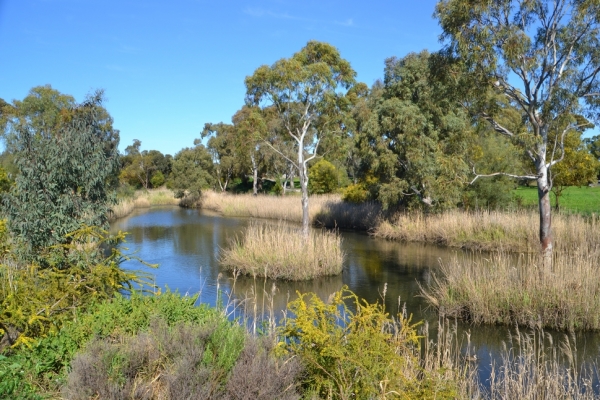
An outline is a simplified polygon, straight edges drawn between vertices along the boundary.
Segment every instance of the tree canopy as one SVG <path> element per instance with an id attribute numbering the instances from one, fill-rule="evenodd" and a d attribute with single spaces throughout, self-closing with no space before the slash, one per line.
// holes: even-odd
<path id="1" fill-rule="evenodd" d="M 106 110 L 102 107 L 103 93 L 99 90 L 80 104 L 62 101 L 63 96 L 54 97 L 56 101 L 45 105 L 51 110 L 47 112 L 44 108 L 37 108 L 29 115 L 21 114 L 17 121 L 12 123 L 8 150 L 14 154 L 19 173 L 14 186 L 4 202 L 10 228 L 24 245 L 26 258 L 35 258 L 40 250 L 51 245 L 68 242 L 67 234 L 78 229 L 83 225 L 107 228 L 108 212 L 115 199 L 112 189 L 119 166 L 118 151 L 119 134 L 112 126 L 112 120 Z"/>
<path id="2" fill-rule="evenodd" d="M 351 68 L 350 63 L 342 58 L 336 48 L 326 43 L 312 41 L 290 58 L 279 60 L 271 66 L 263 65 L 244 81 L 247 89 L 246 98 L 247 104 L 267 108 L 272 107 L 277 113 L 287 139 L 281 142 L 293 144 L 296 156 L 292 158 L 268 141 L 264 142 L 281 156 L 294 165 L 300 179 L 302 194 L 303 222 L 303 235 L 308 236 L 308 163 L 317 157 L 320 142 L 330 135 L 341 134 L 345 128 L 340 122 L 340 115 L 345 112 L 349 102 L 344 93 L 337 90 L 348 89 L 355 84 L 355 71 Z"/>
<path id="3" fill-rule="evenodd" d="M 598 121 L 600 56 L 599 36 L 600 30 L 600 3 L 596 1 L 564 0 L 503 0 L 499 1 L 443 0 L 436 5 L 436 15 L 443 30 L 442 38 L 447 41 L 446 56 L 453 58 L 469 72 L 463 90 L 465 97 L 464 103 L 474 117 L 489 123 L 496 132 L 509 138 L 520 147 L 535 166 L 535 171 L 519 177 L 537 181 L 540 213 L 540 242 L 547 266 L 550 265 L 553 245 L 549 193 L 552 188 L 551 168 L 565 158 L 564 141 L 569 130 L 580 128 L 576 115 L 581 115 L 592 121 Z M 520 113 L 523 123 L 517 130 L 504 125 L 496 117 L 501 108 L 500 96 L 506 99 Z"/>

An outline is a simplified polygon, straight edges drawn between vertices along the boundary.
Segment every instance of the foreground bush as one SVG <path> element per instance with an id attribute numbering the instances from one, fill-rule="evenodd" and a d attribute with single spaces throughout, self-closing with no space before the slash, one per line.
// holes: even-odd
<path id="1" fill-rule="evenodd" d="M 345 399 L 400 398 L 405 399 L 428 398 L 449 399 L 458 397 L 459 375 L 443 376 L 444 368 L 438 363 L 433 371 L 421 368 L 420 341 L 416 328 L 420 324 L 411 324 L 411 318 L 401 314 L 396 319 L 389 316 L 381 304 L 369 304 L 344 287 L 330 297 L 326 304 L 314 294 L 300 295 L 298 299 L 290 303 L 289 309 L 293 314 L 279 330 L 283 340 L 279 345 L 279 351 L 298 356 L 307 371 L 303 381 L 303 386 L 307 393 L 330 399 Z"/>
<path id="2" fill-rule="evenodd" d="M 334 275 L 341 273 L 343 265 L 344 255 L 341 249 L 341 238 L 339 234 L 323 231 L 317 233 L 312 231 L 308 238 L 303 237 L 298 228 L 280 223 L 276 225 L 250 223 L 242 239 L 238 238 L 232 240 L 229 248 L 224 250 L 221 255 L 221 265 L 230 270 L 234 270 L 246 275 L 276 279 L 297 280 L 306 280 L 321 276 Z"/>
<path id="3" fill-rule="evenodd" d="M 134 271 L 120 269 L 120 264 L 126 257 L 117 248 L 113 248 L 108 256 L 105 255 L 105 246 L 113 246 L 124 239 L 124 235 L 109 236 L 106 231 L 95 227 L 86 227 L 67 235 L 70 243 L 50 247 L 39 253 L 44 258 L 46 267 L 41 267 L 37 264 L 22 265 L 8 257 L 4 258 L 0 264 L 0 352 L 7 346 L 17 347 L 21 345 L 28 345 L 38 338 L 61 329 L 62 325 L 73 318 L 76 312 L 84 312 L 95 303 L 110 299 L 118 292 L 128 293 L 134 283 L 144 283 L 143 277 Z"/>
<path id="4" fill-rule="evenodd" d="M 85 351 L 75 357 L 64 392 L 65 397 L 73 400 L 94 398 L 109 399 L 141 398 L 164 399 L 297 399 L 295 379 L 301 368 L 294 360 L 278 360 L 271 356 L 265 341 L 248 337 L 242 327 L 231 323 L 221 316 L 202 324 L 179 323 L 170 328 L 162 319 L 154 320 L 148 330 L 134 336 L 118 337 L 107 340 L 96 340 L 86 347 Z"/>

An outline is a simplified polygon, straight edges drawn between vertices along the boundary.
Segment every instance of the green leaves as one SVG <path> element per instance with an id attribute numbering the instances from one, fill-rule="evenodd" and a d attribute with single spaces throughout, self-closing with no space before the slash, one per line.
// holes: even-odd
<path id="1" fill-rule="evenodd" d="M 98 92 L 83 103 L 60 111 L 54 126 L 48 130 L 40 130 L 35 118 L 15 125 L 9 150 L 15 154 L 16 163 L 20 173 L 16 179 L 16 183 L 4 204 L 8 216 L 10 228 L 18 240 L 24 244 L 20 248 L 22 257 L 29 260 L 37 258 L 42 249 L 58 243 L 69 243 L 66 234 L 76 230 L 82 225 L 106 227 L 109 207 L 116 202 L 111 187 L 118 170 L 118 132 L 112 128 L 112 120 L 102 105 L 102 92 Z"/>

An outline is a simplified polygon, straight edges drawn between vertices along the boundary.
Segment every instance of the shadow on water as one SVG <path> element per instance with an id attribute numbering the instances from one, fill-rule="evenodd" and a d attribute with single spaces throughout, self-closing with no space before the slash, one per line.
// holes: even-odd
<path id="1" fill-rule="evenodd" d="M 370 302 L 381 301 L 385 287 L 384 305 L 390 314 L 395 314 L 401 305 L 406 305 L 408 312 L 413 314 L 413 321 L 426 320 L 430 328 L 430 336 L 435 337 L 439 319 L 419 295 L 419 283 L 427 287 L 440 264 L 455 257 L 472 259 L 483 255 L 430 245 L 392 242 L 373 238 L 364 233 L 341 231 L 346 259 L 343 274 L 304 282 L 278 282 L 241 276 L 234 279 L 231 273 L 222 271 L 218 264 L 218 256 L 221 248 L 225 247 L 230 239 L 243 232 L 250 220 L 242 218 L 225 218 L 211 212 L 173 207 L 160 207 L 137 211 L 125 218 L 112 222 L 111 231 L 125 231 L 129 233 L 127 243 L 121 245 L 147 263 L 159 264 L 159 268 L 146 270 L 154 276 L 155 284 L 183 294 L 199 294 L 199 301 L 214 306 L 219 302 L 231 302 L 237 305 L 233 316 L 269 314 L 278 319 L 282 316 L 288 302 L 296 298 L 296 292 L 315 292 L 323 301 L 345 284 L 360 297 Z M 458 337 L 471 345 L 470 353 L 477 355 L 481 382 L 486 381 L 493 360 L 498 361 L 503 345 L 514 330 L 503 326 L 473 326 L 457 322 Z M 578 333 L 576 337 L 579 363 L 596 362 L 600 353 L 600 335 L 596 333 Z M 139 262 L 129 261 L 122 266 L 130 269 L 145 269 Z M 556 344 L 565 336 L 561 333 L 553 333 Z"/>

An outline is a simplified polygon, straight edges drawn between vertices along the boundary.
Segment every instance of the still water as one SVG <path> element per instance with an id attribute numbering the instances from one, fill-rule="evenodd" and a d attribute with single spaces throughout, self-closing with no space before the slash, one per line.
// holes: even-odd
<path id="1" fill-rule="evenodd" d="M 169 207 L 137 210 L 129 216 L 112 223 L 111 230 L 128 232 L 127 242 L 120 247 L 129 249 L 124 252 L 134 255 L 147 263 L 160 265 L 155 269 L 150 269 L 135 260 L 124 263 L 125 268 L 143 270 L 152 274 L 156 286 L 185 294 L 199 294 L 199 302 L 215 305 L 219 301 L 238 305 L 233 314 L 249 313 L 272 312 L 275 317 L 280 317 L 289 300 L 295 298 L 296 291 L 317 293 L 323 300 L 345 284 L 360 297 L 372 302 L 381 300 L 386 288 L 384 301 L 387 310 L 394 314 L 400 304 L 405 305 L 409 313 L 413 313 L 413 321 L 426 320 L 431 327 L 437 327 L 437 317 L 420 295 L 419 285 L 427 286 L 441 262 L 449 261 L 455 257 L 482 257 L 480 255 L 429 245 L 392 242 L 374 238 L 359 232 L 341 232 L 346 259 L 342 275 L 305 282 L 273 282 L 243 277 L 233 278 L 232 274 L 221 270 L 218 263 L 218 254 L 231 238 L 243 233 L 250 220 L 243 218 L 227 218 L 202 210 Z M 459 324 L 460 338 L 470 337 L 470 354 L 477 354 L 481 374 L 485 377 L 492 359 L 497 358 L 510 329 L 502 326 L 473 326 Z M 580 362 L 597 362 L 600 351 L 600 334 L 577 334 L 577 344 Z M 554 337 L 561 339 L 563 335 L 557 332 Z M 240 300 L 254 298 L 251 303 Z M 248 306 L 255 303 L 258 310 Z"/>

